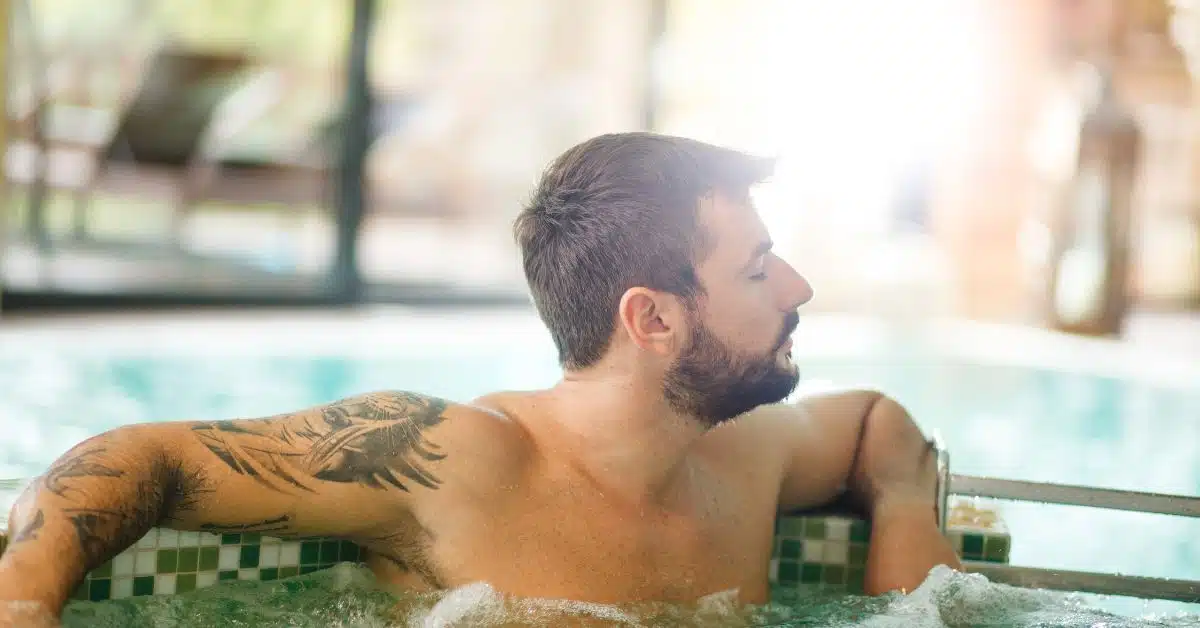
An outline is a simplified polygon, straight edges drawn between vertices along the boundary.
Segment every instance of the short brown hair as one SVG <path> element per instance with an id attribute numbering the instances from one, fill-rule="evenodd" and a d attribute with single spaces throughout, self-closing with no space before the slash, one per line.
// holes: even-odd
<path id="1" fill-rule="evenodd" d="M 690 139 L 645 132 L 600 135 L 572 147 L 556 159 L 543 174 L 531 198 L 514 223 L 514 231 L 535 306 L 556 344 L 560 362 L 566 369 L 582 369 L 601 359 L 612 338 L 620 296 L 631 287 L 643 286 L 693 300 L 702 289 L 695 270 L 711 241 L 696 222 L 700 200 L 716 191 L 740 197 L 773 173 L 774 160 Z"/>

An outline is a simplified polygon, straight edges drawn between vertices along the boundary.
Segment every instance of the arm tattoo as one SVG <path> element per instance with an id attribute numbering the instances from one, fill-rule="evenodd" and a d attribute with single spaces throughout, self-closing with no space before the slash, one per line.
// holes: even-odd
<path id="1" fill-rule="evenodd" d="M 137 541 L 158 523 L 164 505 L 162 485 L 158 482 L 142 480 L 138 482 L 136 493 L 132 499 L 124 500 L 122 504 L 107 509 L 91 508 L 67 508 L 63 510 L 74 528 L 79 545 L 89 570 L 94 568 Z"/>
<path id="2" fill-rule="evenodd" d="M 311 416 L 292 415 L 290 423 L 282 421 L 225 421 L 202 424 L 192 428 L 201 442 L 232 470 L 277 491 L 286 492 L 292 488 L 312 492 L 311 479 L 381 488 L 394 487 L 407 492 L 411 482 L 436 490 L 441 481 L 428 470 L 427 464 L 444 458 L 437 445 L 427 440 L 424 431 L 443 422 L 447 401 L 406 392 L 371 394 L 345 399 L 323 407 Z"/>
<path id="3" fill-rule="evenodd" d="M 254 532 L 289 532 L 292 520 L 290 515 L 283 515 L 276 518 L 253 523 L 239 524 L 223 524 L 205 523 L 200 525 L 199 530 L 216 534 L 229 533 Z"/>
<path id="4" fill-rule="evenodd" d="M 75 505 L 60 511 L 71 524 L 87 568 L 91 569 L 134 543 L 156 525 L 176 520 L 181 513 L 195 510 L 202 496 L 214 490 L 202 466 L 190 471 L 167 452 L 161 452 L 148 460 L 143 458 L 127 471 L 112 468 L 104 447 L 85 448 L 70 452 L 52 465 L 41 479 L 42 486 L 49 492 Z M 37 539 L 46 519 L 44 511 L 39 509 L 35 516 L 14 534 L 13 543 Z M 94 485 L 78 485 L 89 478 L 120 478 L 130 476 L 122 486 L 118 483 L 104 486 L 102 490 Z M 74 496 L 85 493 L 95 498 L 105 495 L 112 497 L 83 503 Z"/>
<path id="5" fill-rule="evenodd" d="M 15 533 L 11 540 L 12 545 L 26 541 L 38 539 L 37 533 L 43 527 L 45 522 L 43 511 L 39 509 L 33 519 L 27 523 Z"/>
<path id="6" fill-rule="evenodd" d="M 112 478 L 122 477 L 125 472 L 109 467 L 96 459 L 106 452 L 103 446 L 64 456 L 53 464 L 43 478 L 43 484 L 51 493 L 64 498 L 73 489 L 67 485 L 67 481 L 73 478 L 105 477 Z"/>

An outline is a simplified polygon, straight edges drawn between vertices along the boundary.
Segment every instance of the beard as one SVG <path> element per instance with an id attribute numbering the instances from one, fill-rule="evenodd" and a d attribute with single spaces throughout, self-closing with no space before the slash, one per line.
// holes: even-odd
<path id="1" fill-rule="evenodd" d="M 709 427 L 715 427 L 759 406 L 783 400 L 794 391 L 799 381 L 799 373 L 793 364 L 780 364 L 778 354 L 798 324 L 798 313 L 792 312 L 786 317 L 779 337 L 769 352 L 763 355 L 749 356 L 736 352 L 720 339 L 695 316 L 689 346 L 667 372 L 664 383 L 664 397 L 675 411 L 692 416 Z"/>

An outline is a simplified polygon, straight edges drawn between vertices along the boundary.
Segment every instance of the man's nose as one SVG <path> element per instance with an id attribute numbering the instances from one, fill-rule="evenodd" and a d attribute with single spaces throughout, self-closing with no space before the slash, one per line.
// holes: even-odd
<path id="1" fill-rule="evenodd" d="M 795 310 L 809 302 L 813 297 L 814 293 L 811 285 L 808 280 L 793 269 L 789 269 L 791 275 L 784 291 L 784 298 L 783 309 L 790 311 Z"/>

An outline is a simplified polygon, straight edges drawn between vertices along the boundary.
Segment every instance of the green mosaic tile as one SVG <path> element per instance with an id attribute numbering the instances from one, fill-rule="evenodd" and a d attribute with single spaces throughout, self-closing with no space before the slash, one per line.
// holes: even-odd
<path id="1" fill-rule="evenodd" d="M 178 568 L 178 550 L 170 549 L 157 550 L 156 573 L 160 574 L 173 573 L 177 572 Z"/>
<path id="2" fill-rule="evenodd" d="M 182 573 L 195 572 L 198 567 L 199 547 L 186 547 L 180 549 L 178 553 L 178 572 Z"/>
<path id="3" fill-rule="evenodd" d="M 176 582 L 176 593 L 184 593 L 192 591 L 196 589 L 197 574 L 193 573 L 187 573 L 185 574 L 178 574 Z"/>
<path id="4" fill-rule="evenodd" d="M 260 545 L 243 545 L 240 550 L 239 568 L 258 568 L 260 559 Z"/>
<path id="5" fill-rule="evenodd" d="M 340 556 L 340 561 L 356 562 L 360 560 L 360 548 L 354 543 L 344 541 L 341 543 Z"/>
<path id="6" fill-rule="evenodd" d="M 812 539 L 824 539 L 826 535 L 826 527 L 824 519 L 816 518 L 811 518 L 807 520 L 805 527 L 805 538 Z"/>
<path id="7" fill-rule="evenodd" d="M 89 588 L 89 594 L 88 599 L 92 601 L 101 601 L 110 599 L 111 595 L 111 579 L 105 578 L 91 581 Z"/>
<path id="8" fill-rule="evenodd" d="M 78 600 L 89 600 L 89 582 L 85 580 L 74 590 L 71 596 L 71 599 Z"/>
<path id="9" fill-rule="evenodd" d="M 322 568 L 315 564 L 310 564 L 308 565 L 302 565 L 299 570 L 300 575 L 311 573 L 318 570 Z"/>
<path id="10" fill-rule="evenodd" d="M 338 541 L 322 541 L 320 547 L 320 563 L 336 563 L 339 559 L 339 555 L 340 545 Z"/>
<path id="11" fill-rule="evenodd" d="M 221 545 L 236 545 L 241 543 L 242 534 L 221 534 Z"/>
<path id="12" fill-rule="evenodd" d="M 300 558 L 300 565 L 314 564 L 319 562 L 320 552 L 320 543 L 316 541 L 305 541 L 301 543 Z"/>
<path id="13" fill-rule="evenodd" d="M 840 565 L 825 565 L 822 574 L 822 580 L 825 584 L 838 585 L 838 586 L 845 585 L 846 581 L 847 567 Z"/>
<path id="14" fill-rule="evenodd" d="M 112 562 L 108 561 L 90 572 L 89 575 L 96 578 L 107 578 L 112 576 Z"/>
<path id="15" fill-rule="evenodd" d="M 256 544 L 261 543 L 261 533 L 242 533 L 242 544 Z"/>
<path id="16" fill-rule="evenodd" d="M 793 585 L 799 582 L 800 574 L 800 563 L 791 561 L 780 561 L 778 567 L 778 580 L 780 584 L 789 585 Z"/>
<path id="17" fill-rule="evenodd" d="M 865 570 L 857 567 L 850 567 L 846 573 L 846 591 L 853 593 L 863 593 L 865 586 Z"/>
<path id="18" fill-rule="evenodd" d="M 210 571 L 218 569 L 219 559 L 219 548 L 210 546 L 200 548 L 198 559 L 198 571 Z"/>
<path id="19" fill-rule="evenodd" d="M 865 566 L 867 560 L 868 546 L 863 543 L 854 542 L 849 544 L 848 551 L 848 564 L 854 566 Z"/>
<path id="20" fill-rule="evenodd" d="M 802 550 L 802 545 L 800 541 L 791 539 L 784 539 L 781 543 L 780 556 L 785 559 L 796 560 L 800 558 Z"/>
<path id="21" fill-rule="evenodd" d="M 279 576 L 282 580 L 282 578 L 287 578 L 295 576 L 299 574 L 299 566 L 290 566 L 286 567 L 279 568 Z"/>
<path id="22" fill-rule="evenodd" d="M 984 536 L 974 533 L 964 533 L 962 539 L 962 547 L 963 557 L 968 558 L 983 558 Z"/>
<path id="23" fill-rule="evenodd" d="M 259 570 L 259 579 L 262 581 L 270 581 L 275 580 L 279 578 L 279 568 L 267 568 Z"/>
<path id="24" fill-rule="evenodd" d="M 819 583 L 822 579 L 822 565 L 811 563 L 802 563 L 800 579 L 802 583 Z"/>
<path id="25" fill-rule="evenodd" d="M 227 570 L 218 572 L 218 581 L 235 580 L 237 579 L 238 575 L 237 571 L 233 570 Z"/>
<path id="26" fill-rule="evenodd" d="M 850 541 L 865 543 L 869 540 L 870 530 L 868 523 L 863 520 L 855 520 L 851 522 L 850 533 Z"/>
<path id="27" fill-rule="evenodd" d="M 798 517 L 785 517 L 779 521 L 780 535 L 788 537 L 804 537 L 804 529 L 805 519 Z"/>
<path id="28" fill-rule="evenodd" d="M 985 539 L 984 559 L 989 562 L 1006 563 L 1009 557 L 1009 539 L 1002 537 L 990 537 Z"/>
<path id="29" fill-rule="evenodd" d="M 140 576 L 133 579 L 133 590 L 132 595 L 137 596 L 152 595 L 154 591 L 154 576 Z"/>

